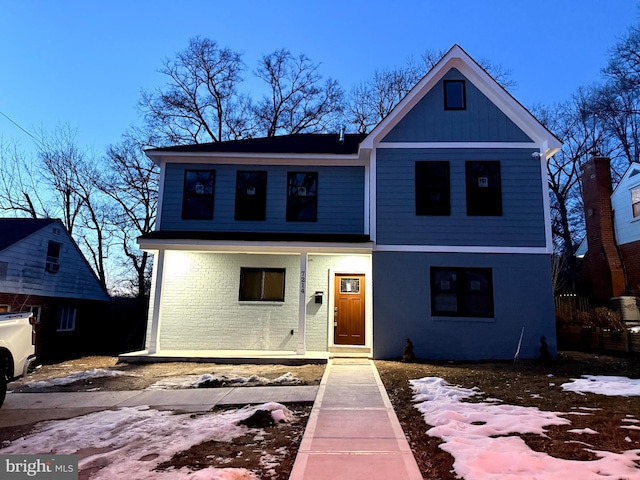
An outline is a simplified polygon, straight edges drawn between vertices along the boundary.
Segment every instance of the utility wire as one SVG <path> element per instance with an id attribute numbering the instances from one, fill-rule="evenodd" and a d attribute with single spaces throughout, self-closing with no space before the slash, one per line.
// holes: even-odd
<path id="1" fill-rule="evenodd" d="M 0 115 L 4 117 L 19 129 L 25 133 L 34 140 L 41 146 L 43 146 L 43 142 L 42 141 L 20 125 L 7 115 L 4 112 L 0 111 Z"/>

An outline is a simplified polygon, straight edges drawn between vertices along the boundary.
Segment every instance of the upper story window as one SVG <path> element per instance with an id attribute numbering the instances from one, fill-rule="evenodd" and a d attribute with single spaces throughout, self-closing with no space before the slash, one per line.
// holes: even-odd
<path id="1" fill-rule="evenodd" d="M 48 244 L 46 262 L 45 267 L 45 271 L 51 273 L 57 273 L 59 269 L 60 264 L 59 263 L 62 244 L 54 241 L 49 241 Z"/>
<path id="2" fill-rule="evenodd" d="M 205 220 L 213 218 L 214 193 L 215 170 L 186 170 L 184 180 L 182 215 L 182 219 L 203 219 Z"/>
<path id="3" fill-rule="evenodd" d="M 634 218 L 640 216 L 640 185 L 639 187 L 632 188 L 631 193 L 632 212 Z"/>
<path id="4" fill-rule="evenodd" d="M 465 166 L 466 172 L 466 193 L 467 215 L 472 216 L 502 216 L 502 210 L 501 179 L 499 161 L 467 161 Z"/>
<path id="5" fill-rule="evenodd" d="M 416 215 L 450 215 L 450 173 L 449 162 L 445 161 L 417 161 L 415 164 L 415 185 Z"/>
<path id="6" fill-rule="evenodd" d="M 431 276 L 431 311 L 433 316 L 470 317 L 479 317 L 490 318 L 494 317 L 493 283 L 492 278 L 492 270 L 488 268 L 432 267 L 430 272 Z"/>
<path id="7" fill-rule="evenodd" d="M 238 171 L 236 177 L 235 220 L 245 220 L 264 221 L 266 214 L 266 195 L 267 171 Z"/>
<path id="8" fill-rule="evenodd" d="M 288 221 L 313 222 L 317 221 L 317 196 L 318 172 L 288 172 L 287 183 L 287 196 L 286 219 Z"/>
<path id="9" fill-rule="evenodd" d="M 240 274 L 240 284 L 239 301 L 278 301 L 283 302 L 285 298 L 285 269 L 268 268 L 268 269 L 242 267 Z"/>
<path id="10" fill-rule="evenodd" d="M 446 80 L 443 82 L 444 88 L 444 106 L 445 110 L 466 110 L 466 89 L 464 80 Z"/>

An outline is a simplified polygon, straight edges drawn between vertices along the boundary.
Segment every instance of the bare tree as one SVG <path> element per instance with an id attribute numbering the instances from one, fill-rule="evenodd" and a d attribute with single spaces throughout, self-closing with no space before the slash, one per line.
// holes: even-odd
<path id="1" fill-rule="evenodd" d="M 367 133 L 388 115 L 391 111 L 417 83 L 421 77 L 420 70 L 416 70 L 414 64 L 410 62 L 407 67 L 379 70 L 375 72 L 373 78 L 354 87 L 350 93 L 347 114 L 349 122 L 354 125 L 358 133 Z"/>
<path id="2" fill-rule="evenodd" d="M 240 54 L 229 49 L 219 47 L 216 42 L 206 38 L 196 37 L 191 39 L 187 48 L 177 54 L 175 58 L 165 60 L 159 72 L 167 77 L 168 83 L 165 88 L 149 92 L 143 91 L 140 106 L 146 122 L 163 140 L 165 144 L 184 144 L 222 141 L 228 138 L 230 133 L 229 124 L 235 125 L 234 112 L 238 85 L 243 79 L 241 75 L 244 67 Z"/>
<path id="3" fill-rule="evenodd" d="M 581 165 L 593 154 L 610 154 L 611 144 L 602 120 L 591 112 L 590 107 L 592 100 L 593 90 L 580 88 L 571 100 L 551 108 L 537 106 L 532 109 L 537 118 L 550 130 L 554 132 L 563 143 L 562 149 L 547 161 L 548 184 L 551 196 L 552 230 L 554 245 L 557 255 L 561 257 L 561 262 L 571 288 L 575 289 L 577 277 L 576 249 L 584 236 L 584 224 L 581 187 L 579 181 L 581 174 Z"/>
<path id="4" fill-rule="evenodd" d="M 266 82 L 270 88 L 269 94 L 265 96 L 255 105 L 253 110 L 259 131 L 263 132 L 269 137 L 282 134 L 325 131 L 329 125 L 334 124 L 342 111 L 343 92 L 335 80 L 328 79 L 323 82 L 318 70 L 318 66 L 303 54 L 295 56 L 285 49 L 280 49 L 263 57 L 254 75 Z"/>
<path id="5" fill-rule="evenodd" d="M 157 204 L 159 168 L 144 155 L 139 140 L 129 132 L 120 143 L 109 147 L 107 153 L 107 171 L 102 175 L 99 185 L 100 189 L 114 202 L 113 222 L 117 229 L 116 234 L 120 240 L 125 255 L 136 276 L 132 283 L 137 293 L 138 298 L 143 299 L 148 295 L 150 268 L 151 264 L 149 254 L 139 249 L 136 243 L 136 237 L 152 231 L 154 227 Z"/>
<path id="6" fill-rule="evenodd" d="M 6 142 L 0 141 L 0 211 L 12 213 L 19 216 L 26 216 L 32 218 L 47 216 L 46 203 L 41 199 L 42 190 L 38 186 L 31 167 L 32 163 L 20 149 L 15 142 Z"/>
<path id="7" fill-rule="evenodd" d="M 42 143 L 38 144 L 37 153 L 41 167 L 41 173 L 52 194 L 55 206 L 55 210 L 51 212 L 54 216 L 61 217 L 62 221 L 68 232 L 72 235 L 81 210 L 85 205 L 85 199 L 79 194 L 77 187 L 79 183 L 78 172 L 84 162 L 84 152 L 80 149 L 75 140 L 76 132 L 68 125 L 63 125 L 56 128 L 52 134 L 42 129 L 40 135 Z"/>

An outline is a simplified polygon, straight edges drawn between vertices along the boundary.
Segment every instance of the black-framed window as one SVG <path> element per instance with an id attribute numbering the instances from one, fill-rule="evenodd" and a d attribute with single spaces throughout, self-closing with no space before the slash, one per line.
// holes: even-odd
<path id="1" fill-rule="evenodd" d="M 267 171 L 238 171 L 236 177 L 235 220 L 243 220 L 264 221 L 266 217 L 266 201 Z"/>
<path id="2" fill-rule="evenodd" d="M 182 215 L 182 219 L 202 219 L 207 220 L 213 218 L 214 196 L 215 170 L 185 170 L 184 181 Z"/>
<path id="3" fill-rule="evenodd" d="M 500 161 L 467 161 L 465 165 L 466 173 L 466 193 L 467 215 L 472 216 L 502 216 L 502 210 L 501 176 L 500 165 Z"/>
<path id="4" fill-rule="evenodd" d="M 444 106 L 445 110 L 466 110 L 466 86 L 464 80 L 443 80 L 444 96 Z"/>
<path id="5" fill-rule="evenodd" d="M 287 196 L 286 219 L 288 221 L 313 222 L 317 221 L 317 202 L 318 172 L 288 172 L 287 181 Z"/>
<path id="6" fill-rule="evenodd" d="M 285 269 L 273 268 L 255 268 L 241 267 L 240 278 L 239 301 L 276 301 L 283 302 L 285 297 Z"/>
<path id="7" fill-rule="evenodd" d="M 468 317 L 475 317 L 494 318 L 494 310 L 492 269 L 486 268 L 436 267 L 431 267 L 430 273 L 431 281 L 431 311 L 433 316 Z"/>
<path id="8" fill-rule="evenodd" d="M 62 244 L 58 242 L 52 241 L 48 241 L 45 269 L 46 272 L 55 274 L 59 271 L 60 263 L 60 256 L 62 248 Z"/>
<path id="9" fill-rule="evenodd" d="M 450 215 L 450 169 L 448 161 L 417 161 L 415 164 L 415 187 L 416 215 Z"/>

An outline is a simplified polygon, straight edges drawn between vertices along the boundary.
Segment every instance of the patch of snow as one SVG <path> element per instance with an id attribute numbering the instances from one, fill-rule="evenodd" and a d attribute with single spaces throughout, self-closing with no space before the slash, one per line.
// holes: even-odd
<path id="1" fill-rule="evenodd" d="M 622 428 L 630 430 L 636 430 L 640 431 L 640 426 L 634 425 L 623 425 L 619 428 Z"/>
<path id="2" fill-rule="evenodd" d="M 602 408 L 596 407 L 589 407 L 581 406 L 577 409 L 588 411 L 598 411 L 602 410 Z"/>
<path id="3" fill-rule="evenodd" d="M 585 434 L 598 434 L 598 432 L 592 429 L 588 428 L 584 428 L 582 429 L 573 429 L 567 430 L 568 433 Z"/>
<path id="4" fill-rule="evenodd" d="M 165 479 L 170 480 L 258 480 L 251 472 L 243 469 L 207 469 L 195 472 L 184 469 L 161 472 L 152 471 L 158 464 L 171 459 L 173 455 L 205 441 L 214 440 L 228 442 L 239 436 L 259 431 L 237 424 L 259 410 L 274 412 L 281 411 L 288 418 L 292 418 L 292 413 L 283 405 L 272 402 L 267 404 L 220 412 L 199 415 L 179 414 L 142 407 L 129 407 L 116 410 L 108 410 L 66 420 L 50 421 L 39 423 L 32 434 L 18 439 L 5 448 L 0 449 L 0 454 L 36 454 L 44 452 L 55 454 L 78 454 L 80 470 L 97 469 L 91 480 L 122 478 L 130 480 Z"/>
<path id="5" fill-rule="evenodd" d="M 472 390 L 447 384 L 443 379 L 430 377 L 410 382 L 415 393 L 416 407 L 422 414 L 426 423 L 433 426 L 426 432 L 431 436 L 440 438 L 445 442 L 439 446 L 454 457 L 454 469 L 457 475 L 467 480 L 513 480 L 523 478 L 534 478 L 538 480 L 554 480 L 560 478 L 579 478 L 583 480 L 601 480 L 605 478 L 637 478 L 638 470 L 634 461 L 640 460 L 640 449 L 617 453 L 591 450 L 599 459 L 586 462 L 555 458 L 542 452 L 532 451 L 518 434 L 530 433 L 544 436 L 546 426 L 571 424 L 569 420 L 560 417 L 560 413 L 543 411 L 537 408 L 495 404 L 463 402 L 466 398 L 480 394 L 476 389 Z"/>
<path id="6" fill-rule="evenodd" d="M 563 390 L 584 393 L 592 393 L 610 396 L 640 396 L 640 379 L 630 379 L 626 377 L 614 376 L 605 376 L 583 375 L 581 379 L 573 379 L 569 382 L 562 384 L 561 386 Z"/>
<path id="7" fill-rule="evenodd" d="M 85 371 L 73 372 L 64 377 L 55 378 L 39 381 L 28 382 L 24 384 L 25 387 L 32 388 L 44 388 L 71 384 L 80 381 L 93 379 L 97 378 L 114 377 L 128 374 L 119 370 L 95 368 Z"/>
<path id="8" fill-rule="evenodd" d="M 216 387 L 241 387 L 279 385 L 299 385 L 304 383 L 289 372 L 273 380 L 256 375 L 251 375 L 247 377 L 231 374 L 212 374 L 192 375 L 168 377 L 160 380 L 149 386 L 146 390 L 156 390 L 179 389 Z"/>
<path id="9" fill-rule="evenodd" d="M 624 418 L 623 417 L 622 422 L 633 423 L 640 423 L 640 420 L 638 420 L 634 418 Z"/>
<path id="10" fill-rule="evenodd" d="M 530 394 L 530 397 L 533 399 L 542 399 L 543 397 L 539 394 Z"/>

